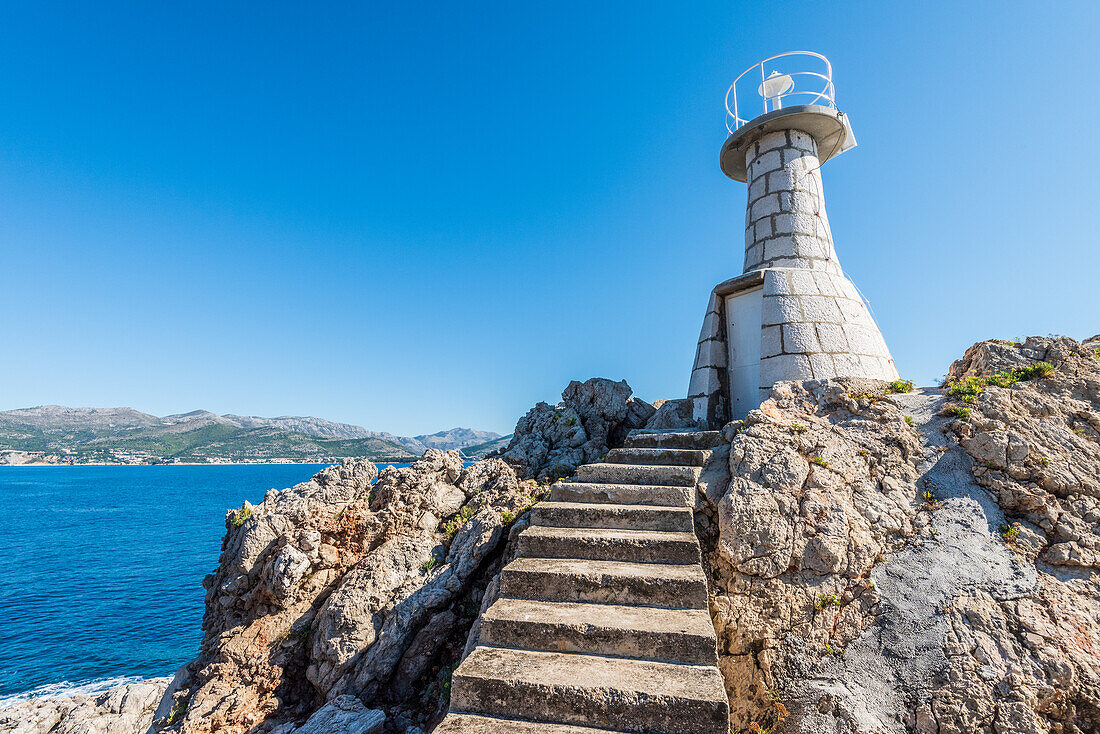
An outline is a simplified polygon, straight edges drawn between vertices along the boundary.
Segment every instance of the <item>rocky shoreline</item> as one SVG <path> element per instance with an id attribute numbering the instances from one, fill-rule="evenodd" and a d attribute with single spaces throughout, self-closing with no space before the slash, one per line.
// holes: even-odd
<path id="1" fill-rule="evenodd" d="M 694 513 L 733 731 L 857 734 L 1086 734 L 1100 728 L 1100 341 L 1035 336 L 1023 342 L 981 341 L 950 367 L 946 384 L 936 389 L 854 378 L 778 383 L 758 410 L 722 429 L 695 486 Z M 480 615 L 497 599 L 500 570 L 512 559 L 530 507 L 545 496 L 551 483 L 602 457 L 634 428 L 696 430 L 686 400 L 650 404 L 633 397 L 627 383 L 596 379 L 569 384 L 557 406 L 541 403 L 520 419 L 510 444 L 495 456 L 465 467 L 458 453 L 430 450 L 411 467 L 379 469 L 367 461 L 345 461 L 300 484 L 228 513 L 219 569 L 202 582 L 207 591 L 201 654 L 179 672 L 164 694 L 112 691 L 75 703 L 32 702 L 0 712 L 0 732 L 118 732 L 271 734 L 425 734 L 447 712 L 451 673 L 478 642 Z"/>
<path id="2" fill-rule="evenodd" d="M 32 698 L 0 709 L 0 731 L 15 734 L 42 734 L 49 732 L 56 734 L 144 734 L 151 724 L 156 710 L 170 682 L 171 678 L 155 678 L 148 680 L 120 685 L 98 693 Z"/>

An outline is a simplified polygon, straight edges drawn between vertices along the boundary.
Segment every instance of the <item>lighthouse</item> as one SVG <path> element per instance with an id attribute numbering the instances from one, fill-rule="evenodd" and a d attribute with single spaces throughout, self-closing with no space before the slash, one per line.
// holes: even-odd
<path id="1" fill-rule="evenodd" d="M 820 166 L 857 145 L 847 116 L 836 107 L 831 63 L 821 54 L 801 51 L 776 55 L 754 65 L 737 77 L 726 93 L 727 137 L 720 154 L 721 169 L 730 179 L 747 184 L 743 273 L 716 286 L 711 292 L 688 388 L 695 420 L 714 428 L 743 417 L 760 404 L 776 381 L 860 377 L 888 380 L 899 379 L 893 359 L 865 301 L 838 261 L 826 211 Z"/>

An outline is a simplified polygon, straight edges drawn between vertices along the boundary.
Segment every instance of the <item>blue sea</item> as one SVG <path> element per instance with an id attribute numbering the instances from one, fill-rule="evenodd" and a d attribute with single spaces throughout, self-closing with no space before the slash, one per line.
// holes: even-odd
<path id="1" fill-rule="evenodd" d="M 217 567 L 226 509 L 239 507 L 245 499 L 258 504 L 269 489 L 288 487 L 308 479 L 324 465 L 214 465 L 182 466 L 0 467 L 0 706 L 28 696 L 99 690 L 128 680 L 171 675 L 199 652 L 204 596 L 201 579 Z"/>

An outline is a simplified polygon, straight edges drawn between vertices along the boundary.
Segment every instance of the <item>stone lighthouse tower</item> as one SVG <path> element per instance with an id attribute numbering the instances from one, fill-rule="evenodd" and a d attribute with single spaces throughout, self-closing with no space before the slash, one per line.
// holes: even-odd
<path id="1" fill-rule="evenodd" d="M 766 59 L 740 74 L 726 95 L 728 138 L 721 149 L 720 166 L 728 178 L 748 184 L 743 274 L 713 288 L 701 333 L 689 389 L 695 419 L 716 428 L 728 420 L 742 418 L 763 400 L 771 386 L 778 381 L 853 376 L 890 380 L 899 378 L 887 346 L 860 293 L 844 273 L 837 258 L 826 211 L 820 166 L 856 145 L 848 118 L 836 108 L 831 66 L 825 57 L 811 52 L 791 52 Z"/>

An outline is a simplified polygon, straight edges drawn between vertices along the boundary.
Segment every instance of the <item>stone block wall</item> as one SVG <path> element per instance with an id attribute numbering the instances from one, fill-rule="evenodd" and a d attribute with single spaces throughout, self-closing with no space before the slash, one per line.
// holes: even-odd
<path id="1" fill-rule="evenodd" d="M 890 381 L 898 378 L 898 373 L 881 333 L 853 283 L 842 274 L 801 269 L 771 269 L 765 271 L 761 336 L 761 388 L 770 388 L 776 381 L 818 379 L 846 376 L 857 376 Z"/>
<path id="2" fill-rule="evenodd" d="M 712 292 L 700 334 L 688 392 L 693 408 L 693 419 L 713 428 L 719 428 L 730 419 L 731 398 L 729 390 L 725 297 L 748 288 L 763 287 L 762 323 L 760 327 L 761 351 L 759 399 L 763 399 L 776 381 L 822 379 L 846 376 L 856 376 L 891 381 L 899 376 L 883 337 L 854 284 L 842 274 L 802 269 L 769 269 L 753 272 L 720 284 Z"/>
<path id="3" fill-rule="evenodd" d="M 746 219 L 744 272 L 767 268 L 805 268 L 840 273 L 826 211 L 816 142 L 812 136 L 797 130 L 782 130 L 765 134 L 748 148 L 746 155 L 749 188 Z"/>
<path id="4" fill-rule="evenodd" d="M 688 397 L 692 404 L 692 418 L 704 426 L 720 426 L 727 422 L 730 411 L 728 376 L 728 353 L 725 328 L 724 297 L 719 295 L 717 287 L 711 294 L 698 342 L 697 351 L 688 389 Z"/>

